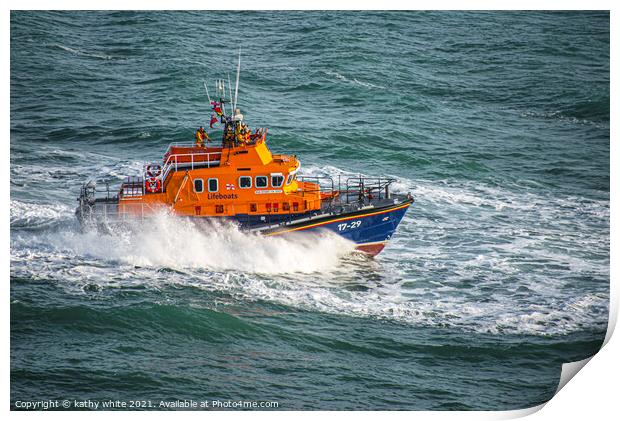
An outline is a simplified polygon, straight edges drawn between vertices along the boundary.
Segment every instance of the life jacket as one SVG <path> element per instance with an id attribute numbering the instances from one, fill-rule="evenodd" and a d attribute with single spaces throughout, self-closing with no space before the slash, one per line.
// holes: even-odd
<path id="1" fill-rule="evenodd" d="M 196 133 L 196 137 L 195 144 L 198 146 L 204 146 L 205 142 L 204 141 L 203 134 L 198 130 Z"/>

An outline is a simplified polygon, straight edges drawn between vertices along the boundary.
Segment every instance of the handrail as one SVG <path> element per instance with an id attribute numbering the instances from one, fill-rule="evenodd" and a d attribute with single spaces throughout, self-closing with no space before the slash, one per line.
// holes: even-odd
<path id="1" fill-rule="evenodd" d="M 211 155 L 218 156 L 221 161 L 222 152 L 220 151 L 218 152 L 202 152 L 186 154 L 175 154 L 169 155 L 164 164 L 162 168 L 162 171 L 159 177 L 161 181 L 162 185 L 162 189 L 165 189 L 164 184 L 168 175 L 174 166 L 175 171 L 178 171 L 178 157 L 188 156 L 191 158 L 190 162 L 192 171 L 194 168 L 194 156 L 206 156 L 208 160 L 204 161 L 197 161 L 200 162 L 207 162 L 210 166 L 211 162 L 216 162 L 218 159 L 211 159 Z"/>
<path id="2" fill-rule="evenodd" d="M 169 143 L 164 154 L 164 155 L 168 153 L 170 151 L 172 147 L 178 147 L 193 148 L 197 146 L 195 142 L 172 142 L 170 143 Z M 221 143 L 214 144 L 212 141 L 211 145 L 217 147 L 221 147 Z"/>
<path id="3" fill-rule="evenodd" d="M 297 176 L 297 180 L 301 182 L 314 182 L 318 185 L 318 189 L 314 190 L 306 190 L 302 191 L 302 195 L 307 192 L 308 193 L 312 192 L 321 191 L 322 187 L 321 184 L 321 180 L 328 180 L 331 186 L 329 191 L 334 191 L 334 182 L 332 177 L 328 176 Z"/>
<path id="4" fill-rule="evenodd" d="M 98 203 L 97 207 L 103 211 L 103 217 L 104 221 L 112 222 L 119 221 L 126 221 L 128 217 L 140 217 L 142 220 L 145 216 L 166 208 L 165 206 L 155 205 L 148 203 L 123 203 L 121 207 L 120 205 L 115 203 Z M 91 220 L 95 215 L 91 213 L 90 216 Z"/>
<path id="5" fill-rule="evenodd" d="M 346 179 L 346 199 L 349 204 L 349 195 L 354 194 L 359 196 L 358 200 L 362 200 L 366 193 L 369 197 L 374 192 L 378 193 L 378 198 L 381 199 L 383 193 L 387 199 L 389 196 L 389 186 L 397 179 L 385 177 L 365 177 L 359 176 L 357 177 L 351 177 Z"/>
<path id="6" fill-rule="evenodd" d="M 370 199 L 373 195 L 376 199 L 389 198 L 389 186 L 397 179 L 386 177 L 366 177 L 360 176 L 347 178 L 344 190 L 340 185 L 340 176 L 338 182 L 338 188 L 334 190 L 334 185 L 333 178 L 328 176 L 298 176 L 298 180 L 302 182 L 313 182 L 317 185 L 317 189 L 302 189 L 301 193 L 304 197 L 306 193 L 322 192 L 327 194 L 326 198 L 330 204 L 345 201 L 349 204 L 351 199 L 357 197 L 357 201 L 362 201 L 366 198 Z M 321 180 L 329 180 L 331 187 L 321 185 Z"/>
<path id="7" fill-rule="evenodd" d="M 338 188 L 334 189 L 334 183 L 332 177 L 326 176 L 298 176 L 298 180 L 302 182 L 308 182 L 316 184 L 316 188 L 308 188 L 305 185 L 301 190 L 301 195 L 309 194 L 324 193 L 322 200 L 326 201 L 329 210 L 335 205 L 341 204 L 345 201 L 348 205 L 353 200 L 360 203 L 374 199 L 390 199 L 389 186 L 397 179 L 386 177 L 366 177 L 360 176 L 347 178 L 344 189 L 341 186 L 340 175 L 338 181 Z M 329 180 L 332 186 L 321 186 L 321 180 Z"/>
<path id="8" fill-rule="evenodd" d="M 164 154 L 168 153 L 168 151 L 170 151 L 172 147 L 195 147 L 196 145 L 195 143 L 183 142 L 172 142 L 169 144 L 168 145 Z"/>
<path id="9" fill-rule="evenodd" d="M 168 144 L 164 155 L 170 151 L 172 147 L 184 147 L 191 148 L 197 145 L 193 142 L 172 142 Z M 259 128 L 260 137 L 253 140 L 254 143 L 258 143 L 262 141 L 266 141 L 266 139 L 268 132 L 268 127 Z M 211 144 L 216 147 L 222 147 L 224 146 L 223 142 L 216 143 L 213 141 L 211 141 Z"/>

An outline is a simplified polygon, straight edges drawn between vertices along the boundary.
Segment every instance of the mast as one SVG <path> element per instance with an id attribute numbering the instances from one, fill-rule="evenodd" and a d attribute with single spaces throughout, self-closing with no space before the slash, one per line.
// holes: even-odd
<path id="1" fill-rule="evenodd" d="M 227 73 L 228 81 L 229 96 L 231 107 L 231 111 L 230 116 L 232 121 L 232 119 L 234 112 L 234 107 L 232 93 L 231 83 L 230 79 L 230 75 L 231 74 Z"/>
<path id="2" fill-rule="evenodd" d="M 205 88 L 209 103 L 211 106 L 211 100 L 208 89 L 207 84 L 204 80 L 203 83 L 203 84 Z"/>
<path id="3" fill-rule="evenodd" d="M 235 93 L 233 111 L 233 115 L 237 106 L 238 91 L 240 72 L 240 67 L 241 53 L 241 49 L 239 48 L 238 62 L 237 73 L 235 88 Z"/>
<path id="4" fill-rule="evenodd" d="M 219 102 L 222 109 L 224 115 L 226 115 L 226 91 L 225 84 L 223 79 L 219 79 L 215 80 L 215 87 L 217 95 L 219 98 Z"/>

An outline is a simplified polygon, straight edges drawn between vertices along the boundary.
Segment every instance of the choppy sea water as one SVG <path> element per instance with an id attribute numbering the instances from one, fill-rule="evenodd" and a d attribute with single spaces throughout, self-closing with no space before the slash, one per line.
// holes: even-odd
<path id="1" fill-rule="evenodd" d="M 517 409 L 550 400 L 559 380 L 561 363 L 590 357 L 601 345 L 607 325 L 609 292 L 609 13 L 555 12 L 296 12 L 12 12 L 11 17 L 11 401 L 47 399 L 212 400 L 278 401 L 281 409 Z M 163 215 L 150 225 L 104 235 L 80 231 L 73 214 L 80 184 L 92 176 L 118 183 L 125 175 L 138 174 L 144 161 L 158 160 L 169 142 L 191 141 L 194 128 L 208 123 L 209 112 L 201 81 L 234 72 L 236 46 L 242 49 L 240 105 L 251 126 L 269 126 L 271 150 L 299 155 L 305 175 L 391 175 L 397 179 L 395 191 L 412 192 L 416 199 L 387 248 L 373 260 L 349 254 L 348 244 L 323 235 L 292 240 L 246 236 L 231 229 L 208 231 Z"/>

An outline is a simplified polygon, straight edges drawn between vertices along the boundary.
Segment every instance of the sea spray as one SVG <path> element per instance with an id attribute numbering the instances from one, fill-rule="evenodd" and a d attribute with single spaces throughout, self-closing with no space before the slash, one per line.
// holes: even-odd
<path id="1" fill-rule="evenodd" d="M 162 212 L 150 218 L 112 227 L 103 235 L 96 230 L 59 232 L 49 238 L 50 244 L 73 254 L 94 256 L 99 259 L 117 261 L 123 264 L 138 266 L 180 268 L 202 268 L 221 271 L 230 270 L 269 274 L 302 272 L 308 273 L 326 270 L 338 265 L 340 259 L 354 250 L 354 244 L 329 231 L 266 237 L 260 234 L 241 232 L 234 224 L 201 220 L 195 221 L 184 219 Z"/>

